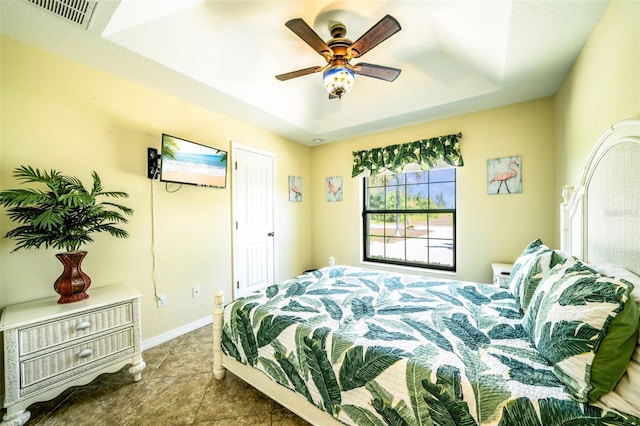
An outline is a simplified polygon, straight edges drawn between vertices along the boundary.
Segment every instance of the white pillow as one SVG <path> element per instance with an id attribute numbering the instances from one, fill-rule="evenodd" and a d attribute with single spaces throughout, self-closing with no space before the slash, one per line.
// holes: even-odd
<path id="1" fill-rule="evenodd" d="M 640 359 L 640 349 L 636 348 L 633 358 L 630 362 L 626 372 L 612 391 L 600 397 L 600 400 L 606 405 L 618 411 L 634 415 L 640 418 L 640 362 L 637 361 Z"/>
<path id="2" fill-rule="evenodd" d="M 632 357 L 626 372 L 612 391 L 600 398 L 603 403 L 617 410 L 631 414 L 640 417 L 640 333 L 638 343 Z M 640 307 L 640 277 L 625 269 L 609 263 L 607 263 L 594 267 L 597 271 L 607 276 L 625 279 L 634 285 L 634 289 L 631 295 L 636 302 Z"/>

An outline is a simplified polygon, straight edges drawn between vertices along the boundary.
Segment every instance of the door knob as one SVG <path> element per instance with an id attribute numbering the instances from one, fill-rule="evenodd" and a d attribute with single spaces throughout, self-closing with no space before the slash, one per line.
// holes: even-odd
<path id="1" fill-rule="evenodd" d="M 266 235 L 269 237 L 273 237 L 275 234 L 274 232 L 270 232 Z"/>

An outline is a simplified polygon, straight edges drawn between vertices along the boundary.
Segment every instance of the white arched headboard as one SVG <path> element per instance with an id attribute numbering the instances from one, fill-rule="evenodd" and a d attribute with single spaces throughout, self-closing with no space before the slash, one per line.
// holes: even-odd
<path id="1" fill-rule="evenodd" d="M 592 264 L 613 263 L 640 275 L 640 118 L 635 118 L 620 122 L 609 129 L 602 135 L 591 152 L 586 165 L 579 185 L 575 187 L 565 186 L 563 190 L 564 201 L 561 205 L 561 250 Z"/>

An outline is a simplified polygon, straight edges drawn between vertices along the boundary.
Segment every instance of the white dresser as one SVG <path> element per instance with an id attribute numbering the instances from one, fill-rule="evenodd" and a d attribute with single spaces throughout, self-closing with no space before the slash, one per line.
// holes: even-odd
<path id="1" fill-rule="evenodd" d="M 89 290 L 90 297 L 82 301 L 68 304 L 56 304 L 58 296 L 45 299 L 8 306 L 4 309 L 0 318 L 0 329 L 4 337 L 4 374 L 5 383 L 4 406 L 7 410 L 1 426 L 21 426 L 29 419 L 30 413 L 24 410 L 34 402 L 50 400 L 69 387 L 87 384 L 101 373 L 117 371 L 127 364 L 131 364 L 129 371 L 135 381 L 140 380 L 145 364 L 141 355 L 141 339 L 140 292 L 127 287 L 113 286 Z"/>

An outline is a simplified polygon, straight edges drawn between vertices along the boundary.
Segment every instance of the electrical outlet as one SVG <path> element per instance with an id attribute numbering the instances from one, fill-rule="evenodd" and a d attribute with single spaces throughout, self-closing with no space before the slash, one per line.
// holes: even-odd
<path id="1" fill-rule="evenodd" d="M 158 294 L 157 297 L 157 305 L 159 308 L 162 307 L 166 306 L 167 302 L 167 298 L 166 294 Z"/>
<path id="2" fill-rule="evenodd" d="M 200 286 L 197 285 L 192 287 L 192 297 L 195 298 L 199 298 L 200 296 Z"/>

